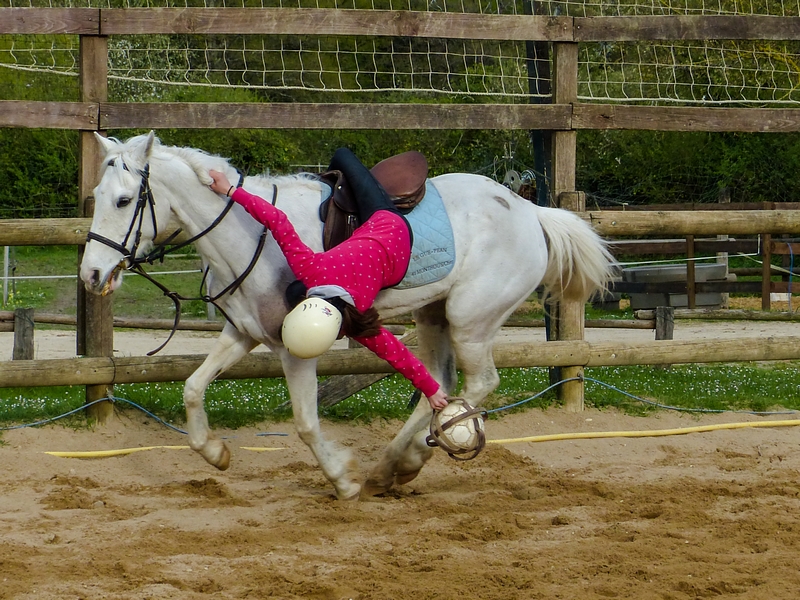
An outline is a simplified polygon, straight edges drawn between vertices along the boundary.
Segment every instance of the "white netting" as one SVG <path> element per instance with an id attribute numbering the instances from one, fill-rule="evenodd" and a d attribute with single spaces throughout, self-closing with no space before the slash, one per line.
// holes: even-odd
<path id="1" fill-rule="evenodd" d="M 44 71 L 67 75 L 78 75 L 78 62 L 79 44 L 78 37 L 63 35 L 55 36 L 33 35 L 21 36 L 0 35 L 0 66 L 25 71 L 40 72 Z"/>
<path id="2" fill-rule="evenodd" d="M 207 40 L 194 36 L 148 36 L 137 39 L 114 39 L 109 49 L 110 78 L 144 82 L 156 82 L 173 85 L 198 85 L 252 89 L 299 90 L 334 92 L 429 92 L 476 96 L 529 97 L 524 49 L 519 44 L 446 40 L 361 38 L 295 38 L 275 36 L 229 36 Z"/>
<path id="3" fill-rule="evenodd" d="M 162 86 L 198 86 L 252 90 L 345 93 L 378 93 L 397 101 L 396 93 L 424 93 L 455 98 L 473 97 L 487 101 L 524 101 L 529 98 L 543 100 L 549 96 L 548 74 L 534 75 L 533 44 L 488 41 L 314 36 L 216 36 L 152 35 L 111 37 L 109 47 L 109 78 L 123 83 L 127 100 L 157 100 Z M 586 101 L 782 106 L 800 103 L 800 43 L 763 41 L 683 41 L 672 43 L 588 43 L 580 45 L 579 98 Z M 127 6 L 302 7 L 448 11 L 453 12 L 521 14 L 531 11 L 521 1 L 495 2 L 429 0 L 348 0 L 334 3 L 315 0 L 223 0 L 216 2 L 200 0 L 92 0 L 73 2 L 11 0 L 14 6 Z M 713 14 L 764 14 L 786 16 L 800 16 L 800 2 L 753 2 L 694 0 L 681 2 L 607 1 L 595 2 L 540 2 L 534 8 L 540 14 L 582 16 Z M 77 36 L 0 36 L 0 67 L 72 75 L 77 73 Z"/>
<path id="4" fill-rule="evenodd" d="M 561 1 L 553 0 L 544 2 L 547 14 L 559 14 L 577 17 L 606 16 L 693 15 L 752 15 L 797 16 L 800 11 L 800 4 L 799 0 L 789 1 L 760 0 L 756 2 L 749 0 L 639 0 Z"/>
<path id="5" fill-rule="evenodd" d="M 629 43 L 621 44 L 613 43 L 581 45 L 579 98 L 585 100 L 636 102 L 650 102 L 696 104 L 786 105 L 800 103 L 800 47 L 799 43 L 739 41 L 707 41 L 703 42 L 650 43 L 646 44 Z"/>

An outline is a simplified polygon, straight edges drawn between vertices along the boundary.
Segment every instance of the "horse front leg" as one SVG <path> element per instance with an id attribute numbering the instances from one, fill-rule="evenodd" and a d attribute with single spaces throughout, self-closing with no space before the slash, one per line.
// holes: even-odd
<path id="1" fill-rule="evenodd" d="M 357 500 L 361 490 L 360 477 L 356 460 L 349 451 L 328 440 L 323 437 L 318 416 L 316 360 L 305 360 L 294 357 L 283 348 L 281 355 L 284 372 L 291 399 L 296 430 L 302 441 L 310 448 L 325 476 L 334 486 L 338 500 Z"/>
<path id="2" fill-rule="evenodd" d="M 204 409 L 204 394 L 209 384 L 223 372 L 250 352 L 259 343 L 251 337 L 238 331 L 233 325 L 227 323 L 213 348 L 202 364 L 186 381 L 184 389 L 184 401 L 187 417 L 187 427 L 190 447 L 201 455 L 210 464 L 221 470 L 227 469 L 230 462 L 230 451 L 223 441 L 215 437 L 210 430 L 206 413 Z"/>

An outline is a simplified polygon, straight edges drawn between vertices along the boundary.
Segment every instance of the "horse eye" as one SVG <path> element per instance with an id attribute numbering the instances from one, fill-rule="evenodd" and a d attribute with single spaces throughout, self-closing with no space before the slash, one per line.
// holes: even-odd
<path id="1" fill-rule="evenodd" d="M 131 203 L 132 199 L 129 197 L 120 197 L 117 201 L 117 205 L 116 203 L 117 208 L 123 208 L 127 206 Z"/>

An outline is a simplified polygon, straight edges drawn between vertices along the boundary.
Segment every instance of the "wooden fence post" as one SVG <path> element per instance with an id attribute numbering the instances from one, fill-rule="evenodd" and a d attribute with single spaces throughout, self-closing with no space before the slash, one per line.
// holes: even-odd
<path id="1" fill-rule="evenodd" d="M 695 254 L 694 235 L 686 235 L 687 249 L 686 283 L 687 287 L 687 306 L 690 310 L 696 308 L 696 277 Z"/>
<path id="2" fill-rule="evenodd" d="M 79 278 L 77 290 L 78 301 L 77 354 L 92 357 L 104 357 L 113 355 L 113 319 L 111 298 L 87 294 Z M 105 102 L 107 98 L 107 84 L 108 38 L 103 36 L 83 35 L 80 39 L 80 89 L 82 102 Z M 79 134 L 80 169 L 79 174 L 79 211 L 81 216 L 92 217 L 94 207 L 92 191 L 98 180 L 98 172 L 102 158 L 93 131 L 82 130 Z M 104 423 L 113 413 L 113 403 L 103 402 L 87 407 L 88 417 Z M 113 385 L 94 385 L 86 387 L 86 404 L 110 396 L 113 392 Z M 83 255 L 83 247 L 79 246 L 78 258 L 79 265 Z"/>
<path id="3" fill-rule="evenodd" d="M 655 310 L 655 340 L 672 340 L 674 331 L 674 315 L 675 311 L 674 307 L 668 306 L 658 306 Z M 673 365 L 667 364 L 656 365 L 657 368 L 668 369 Z"/>
<path id="4" fill-rule="evenodd" d="M 770 302 L 771 282 L 771 270 L 772 248 L 772 238 L 771 234 L 762 234 L 761 238 L 762 250 L 762 310 L 770 311 L 771 306 Z"/>
<path id="5" fill-rule="evenodd" d="M 672 340 L 674 331 L 674 317 L 675 311 L 674 307 L 668 306 L 658 306 L 655 310 L 655 340 Z"/>
<path id="6" fill-rule="evenodd" d="M 554 196 L 561 208 L 581 212 L 585 211 L 585 198 L 584 194 L 564 193 L 575 191 L 576 175 L 577 130 L 553 132 L 552 145 L 553 179 L 552 188 Z M 570 104 L 577 102 L 578 76 L 578 43 L 556 43 L 554 45 L 553 104 Z M 584 340 L 584 304 L 577 302 L 562 302 L 557 307 L 556 334 L 558 341 L 577 340 Z M 584 405 L 584 387 L 582 379 L 562 384 L 558 389 L 565 410 L 573 412 L 583 411 Z M 569 366 L 561 368 L 561 380 L 582 377 L 583 366 Z"/>
<path id="7" fill-rule="evenodd" d="M 14 310 L 14 339 L 12 360 L 34 360 L 34 309 L 30 308 L 19 308 Z"/>
<path id="8" fill-rule="evenodd" d="M 725 278 L 727 279 L 729 272 L 729 256 L 728 252 L 718 252 L 716 255 L 716 264 L 725 264 Z M 718 201 L 721 204 L 730 204 L 731 199 L 730 188 L 724 187 L 719 190 Z M 729 293 L 725 292 L 721 294 L 721 308 L 728 309 L 730 305 L 729 298 L 730 298 Z M 727 241 L 730 237 L 726 234 L 717 235 L 717 239 L 721 241 Z"/>

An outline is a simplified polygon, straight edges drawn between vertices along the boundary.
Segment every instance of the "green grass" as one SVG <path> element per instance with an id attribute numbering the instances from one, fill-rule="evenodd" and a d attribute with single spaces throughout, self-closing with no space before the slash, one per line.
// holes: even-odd
<path id="1" fill-rule="evenodd" d="M 32 308 L 47 313 L 75 314 L 78 284 L 77 277 L 67 279 L 19 279 L 15 281 L 11 298 L 4 310 L 12 310 L 19 307 Z M 170 318 L 174 317 L 174 305 L 159 289 L 136 274 L 126 274 L 123 284 L 114 294 L 113 312 L 116 316 L 133 317 Z M 77 274 L 77 248 L 70 246 L 31 247 L 15 247 L 12 263 L 16 265 L 14 272 L 15 277 L 66 275 Z M 168 257 L 164 262 L 146 266 L 146 270 L 152 273 L 169 288 L 186 297 L 200 296 L 201 264 L 200 257 L 187 247 L 174 257 Z M 206 306 L 201 300 L 183 302 L 182 315 L 189 318 L 206 317 Z M 188 273 L 157 275 L 158 272 L 171 272 L 192 271 Z"/>
<path id="2" fill-rule="evenodd" d="M 680 365 L 666 369 L 642 366 L 593 368 L 586 370 L 586 377 L 600 381 L 607 385 L 586 381 L 587 406 L 603 409 L 613 407 L 631 414 L 647 415 L 658 409 L 624 395 L 621 391 L 662 404 L 690 409 L 755 411 L 800 410 L 800 362 L 771 364 Z M 214 382 L 206 393 L 206 408 L 212 427 L 236 428 L 259 423 L 284 421 L 291 416 L 287 390 L 283 378 L 255 380 L 225 380 Z M 333 420 L 369 422 L 378 419 L 405 419 L 410 413 L 408 403 L 413 391 L 411 385 L 399 375 L 393 375 L 334 406 L 320 410 L 321 417 Z M 81 407 L 84 401 L 84 389 L 79 387 L 0 389 L 0 424 L 26 423 L 51 418 Z M 179 425 L 183 423 L 182 383 L 116 385 L 115 396 L 134 402 L 167 421 Z M 488 409 L 502 407 L 538 394 L 549 386 L 547 369 L 539 368 L 501 369 L 501 384 L 485 405 Z M 555 391 L 551 391 L 511 411 L 557 407 Z M 79 427 L 84 418 L 80 414 L 67 422 Z M 121 402 L 119 408 L 128 412 L 135 410 Z"/>
<path id="3" fill-rule="evenodd" d="M 636 414 L 644 414 L 656 409 L 629 397 L 622 392 L 657 403 L 686 409 L 762 411 L 779 410 L 800 410 L 800 362 L 786 362 L 773 364 L 745 363 L 710 365 L 677 365 L 667 368 L 642 366 L 586 368 L 585 376 L 603 383 L 586 382 L 586 404 L 599 409 L 614 407 Z M 491 407 L 524 399 L 547 387 L 549 383 L 546 369 L 501 369 L 501 384 L 487 404 Z M 553 391 L 525 405 L 546 408 L 557 404 L 555 392 Z"/>

